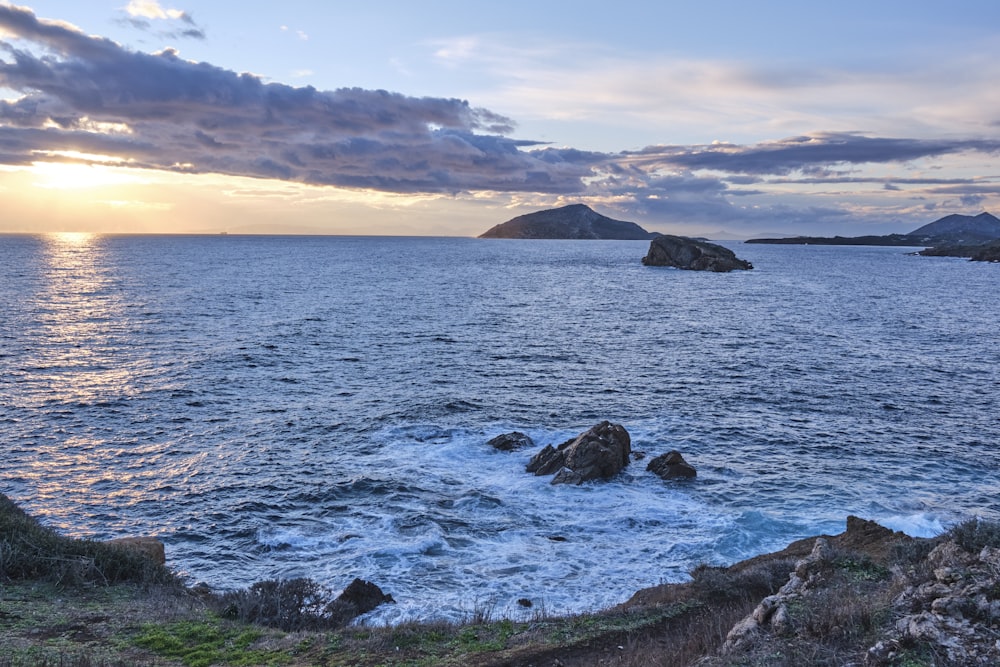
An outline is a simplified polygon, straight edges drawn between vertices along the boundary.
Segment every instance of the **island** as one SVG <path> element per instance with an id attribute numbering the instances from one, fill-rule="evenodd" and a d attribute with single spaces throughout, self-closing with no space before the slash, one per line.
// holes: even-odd
<path id="1" fill-rule="evenodd" d="M 660 235 L 656 233 L 647 231 L 637 224 L 632 222 L 617 220 L 600 214 L 583 204 L 574 204 L 558 208 L 544 210 L 516 217 L 495 226 L 483 233 L 477 238 L 506 239 L 553 239 L 576 240 L 648 240 Z"/>

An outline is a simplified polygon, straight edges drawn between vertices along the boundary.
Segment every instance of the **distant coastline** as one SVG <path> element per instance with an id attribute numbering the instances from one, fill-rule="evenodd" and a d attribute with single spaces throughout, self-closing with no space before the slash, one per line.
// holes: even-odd
<path id="1" fill-rule="evenodd" d="M 935 246 L 965 246 L 980 245 L 1000 238 L 1000 219 L 987 212 L 974 216 L 956 214 L 948 215 L 907 233 L 897 233 L 885 235 L 867 235 L 855 237 L 836 236 L 832 237 L 799 236 L 780 238 L 757 238 L 744 241 L 749 244 L 825 245 L 862 246 L 924 247 Z"/>

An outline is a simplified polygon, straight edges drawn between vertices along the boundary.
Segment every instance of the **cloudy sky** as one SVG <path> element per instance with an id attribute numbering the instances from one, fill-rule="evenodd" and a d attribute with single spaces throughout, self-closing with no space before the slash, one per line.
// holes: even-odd
<path id="1" fill-rule="evenodd" d="M 905 232 L 949 213 L 1000 212 L 1000 5 L 996 0 L 787 2 L 730 0 L 593 2 L 589 0 L 372 2 L 153 0 L 39 0 L 24 6 L 0 1 L 0 231 L 229 232 L 474 235 L 517 214 L 572 203 L 586 203 L 600 212 L 659 231 L 739 238 L 769 233 L 842 234 Z"/>

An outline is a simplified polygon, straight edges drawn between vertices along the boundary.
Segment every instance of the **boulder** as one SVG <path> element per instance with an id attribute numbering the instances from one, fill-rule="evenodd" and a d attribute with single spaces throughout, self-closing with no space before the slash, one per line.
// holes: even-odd
<path id="1" fill-rule="evenodd" d="M 651 471 L 663 479 L 675 479 L 679 478 L 684 479 L 696 477 L 697 473 L 694 467 L 684 460 L 680 452 L 673 450 L 651 460 L 647 466 L 647 470 Z"/>
<path id="2" fill-rule="evenodd" d="M 631 448 L 629 434 L 622 425 L 603 421 L 576 437 L 563 443 L 556 448 L 548 445 L 532 458 L 525 471 L 539 475 L 555 474 L 552 484 L 577 484 L 594 479 L 608 479 L 619 473 L 629 462 Z"/>
<path id="3" fill-rule="evenodd" d="M 339 604 L 347 606 L 354 612 L 354 616 L 361 615 L 373 610 L 384 603 L 396 603 L 391 595 L 386 594 L 374 583 L 355 578 L 335 601 Z"/>
<path id="4" fill-rule="evenodd" d="M 158 565 L 164 565 L 166 561 L 165 556 L 165 545 L 159 540 L 152 537 L 125 537 L 106 541 L 106 544 L 140 553 L 146 556 Z"/>
<path id="5" fill-rule="evenodd" d="M 649 266 L 665 266 L 683 269 L 719 272 L 728 272 L 734 270 L 746 270 L 754 268 L 749 262 L 738 258 L 732 251 L 722 246 L 698 239 L 668 235 L 663 235 L 652 240 L 647 254 L 642 260 L 643 264 Z"/>
<path id="6" fill-rule="evenodd" d="M 528 447 L 534 446 L 534 442 L 530 437 L 523 433 L 517 431 L 499 435 L 489 440 L 487 444 L 500 451 L 513 451 Z"/>

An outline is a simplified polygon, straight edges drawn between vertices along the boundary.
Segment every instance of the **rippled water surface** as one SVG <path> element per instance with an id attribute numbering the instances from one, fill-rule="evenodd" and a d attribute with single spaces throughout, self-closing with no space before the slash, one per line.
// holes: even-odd
<path id="1" fill-rule="evenodd" d="M 1000 363 L 1000 266 L 953 259 L 911 257 L 899 248 L 730 245 L 757 268 L 749 272 L 711 274 L 642 267 L 646 242 L 485 241 L 469 239 L 301 237 L 0 236 L 0 472 L 3 492 L 49 524 L 73 535 L 100 538 L 152 533 L 165 541 L 172 566 L 222 589 L 266 578 L 310 575 L 336 589 L 358 576 L 377 582 L 399 602 L 374 613 L 372 622 L 461 615 L 486 607 L 515 616 L 519 597 L 553 612 L 584 611 L 620 602 L 640 587 L 680 579 L 698 562 L 725 564 L 818 532 L 840 532 L 849 513 L 925 536 L 971 514 L 1000 520 Z M 700 472 L 694 483 L 665 483 L 635 463 L 613 481 L 566 488 L 522 472 L 534 450 L 500 454 L 484 444 L 500 432 L 523 430 L 541 445 L 561 442 L 603 419 L 621 422 L 649 457 L 677 448 Z"/>

